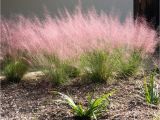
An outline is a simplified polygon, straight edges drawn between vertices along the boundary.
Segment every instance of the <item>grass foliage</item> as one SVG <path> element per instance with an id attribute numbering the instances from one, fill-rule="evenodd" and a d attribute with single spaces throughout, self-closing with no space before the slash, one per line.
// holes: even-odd
<path id="1" fill-rule="evenodd" d="M 19 51 L 31 55 L 42 54 L 45 52 L 50 55 L 44 55 L 46 61 L 41 61 L 40 63 L 47 72 L 49 77 L 55 81 L 58 84 L 64 81 L 69 77 L 74 77 L 79 74 L 79 70 L 75 67 L 71 65 L 65 65 L 69 63 L 63 61 L 67 59 L 75 58 L 82 55 L 82 57 L 80 61 L 82 66 L 81 69 L 83 75 L 88 79 L 90 79 L 95 82 L 96 81 L 100 82 L 105 81 L 111 78 L 116 74 L 119 74 L 119 76 L 127 77 L 132 75 L 136 72 L 139 65 L 140 60 L 140 56 L 137 52 L 129 54 L 129 58 L 124 57 L 127 52 L 122 53 L 116 56 L 116 53 L 110 54 L 110 51 L 114 51 L 114 49 L 124 48 L 126 47 L 133 51 L 134 50 L 141 50 L 143 54 L 148 55 L 154 52 L 157 41 L 157 32 L 149 27 L 145 21 L 146 20 L 133 20 L 132 17 L 127 17 L 125 21 L 121 23 L 118 17 L 111 14 L 110 15 L 104 14 L 104 12 L 97 13 L 95 9 L 89 9 L 84 13 L 80 6 L 77 6 L 72 14 L 67 10 L 54 19 L 49 14 L 45 14 L 44 20 L 39 20 L 36 16 L 32 19 L 30 19 L 20 15 L 16 16 L 16 20 L 8 20 L 4 18 L 0 21 L 1 25 L 1 30 L 2 34 L 0 42 L 1 46 L 2 45 L 0 49 L 1 53 L 0 59 L 5 57 L 7 54 L 14 57 L 20 55 Z M 81 54 L 85 54 L 86 51 L 91 51 L 84 56 Z M 51 54 L 56 54 L 59 58 L 56 57 Z M 107 52 L 102 51 L 96 49 L 102 49 Z M 34 65 L 37 67 L 41 68 L 37 64 Z"/>
<path id="2" fill-rule="evenodd" d="M 121 52 L 124 50 L 115 51 L 118 52 L 114 55 L 116 55 L 115 59 L 117 59 L 117 61 L 118 65 L 117 63 L 118 77 L 120 77 L 125 78 L 136 74 L 140 67 L 142 62 L 142 54 L 141 56 L 140 52 L 136 51 L 133 51 L 129 53 L 125 52 Z"/>
<path id="3" fill-rule="evenodd" d="M 81 68 L 83 76 L 87 79 L 89 79 L 93 81 L 94 82 L 105 82 L 114 75 L 113 74 L 113 73 L 115 69 L 115 61 L 113 57 L 108 52 L 97 50 L 95 50 L 95 51 L 87 53 L 81 57 L 80 61 L 81 63 Z"/>
<path id="4" fill-rule="evenodd" d="M 37 70 L 42 70 L 48 78 L 49 80 L 53 81 L 54 84 L 59 85 L 66 82 L 67 80 L 76 78 L 77 76 L 81 75 L 81 78 L 85 80 L 90 80 L 93 82 L 107 82 L 112 79 L 116 77 L 127 77 L 135 74 L 140 66 L 142 61 L 141 54 L 137 52 L 129 52 L 125 51 L 122 49 L 116 49 L 110 52 L 109 52 L 102 50 L 96 50 L 98 49 L 87 52 L 81 55 L 80 58 L 75 61 L 71 60 L 72 59 L 64 60 L 60 59 L 59 55 L 45 53 L 36 55 L 37 56 L 31 56 L 31 58 L 30 62 L 32 67 Z M 24 69 L 24 71 L 26 70 L 22 64 L 22 61 L 17 61 L 16 65 L 14 65 L 15 63 L 14 62 L 10 62 L 10 60 L 7 60 L 10 65 L 7 65 L 5 69 L 6 76 L 10 76 L 16 73 L 13 73 L 17 71 L 20 69 Z M 18 70 L 14 70 L 17 66 L 23 68 L 17 68 Z M 79 66 L 75 66 L 75 64 L 80 64 Z M 14 71 L 12 72 L 8 73 L 10 72 L 8 71 Z"/>
<path id="5" fill-rule="evenodd" d="M 80 71 L 78 67 L 71 65 L 68 63 L 69 64 L 66 63 L 64 67 L 65 72 L 69 78 L 73 79 L 74 78 L 78 77 L 80 75 Z"/>
<path id="6" fill-rule="evenodd" d="M 78 68 L 70 64 L 69 62 L 61 60 L 62 59 L 58 59 L 60 58 L 54 54 L 50 55 L 46 54 L 44 55 L 40 58 L 41 60 L 37 62 L 45 74 L 55 85 L 59 85 L 65 83 L 67 80 L 72 78 L 72 79 L 78 76 L 79 75 L 79 71 Z M 36 59 L 38 59 L 37 57 Z"/>
<path id="7" fill-rule="evenodd" d="M 142 61 L 142 55 L 138 52 L 137 51 L 131 52 L 130 53 L 121 49 L 116 49 L 111 52 L 108 52 L 100 50 L 95 50 L 91 52 L 87 53 L 81 57 L 80 61 L 81 65 L 81 69 L 83 77 L 86 79 L 92 80 L 94 82 L 105 82 L 114 77 L 121 77 L 125 78 L 130 76 L 135 75 L 141 65 Z"/>
<path id="8" fill-rule="evenodd" d="M 7 80 L 11 82 L 20 82 L 20 80 L 21 80 L 23 76 L 26 72 L 28 70 L 28 66 L 24 61 L 20 60 L 17 60 L 13 61 L 9 61 L 4 68 L 4 75 L 5 75 Z"/>

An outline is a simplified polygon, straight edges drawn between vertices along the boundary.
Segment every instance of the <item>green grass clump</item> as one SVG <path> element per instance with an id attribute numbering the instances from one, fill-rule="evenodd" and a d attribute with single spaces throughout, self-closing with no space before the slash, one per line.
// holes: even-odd
<path id="1" fill-rule="evenodd" d="M 63 83 L 68 80 L 68 77 L 65 71 L 65 67 L 64 63 L 61 62 L 61 61 L 57 56 L 53 55 L 45 55 L 44 58 L 45 58 L 45 62 L 43 66 L 43 70 L 46 75 L 49 79 L 50 80 L 56 85 L 59 85 Z"/>
<path id="2" fill-rule="evenodd" d="M 20 82 L 20 80 L 21 80 L 23 76 L 26 72 L 28 70 L 28 66 L 24 61 L 20 60 L 16 60 L 12 61 L 9 61 L 4 68 L 4 72 L 3 70 L 5 77 L 6 75 L 6 79 L 11 82 Z"/>
<path id="3" fill-rule="evenodd" d="M 59 96 L 60 94 L 63 101 L 64 102 L 68 104 L 72 109 L 74 116 L 75 120 L 91 120 L 92 118 L 97 120 L 97 116 L 101 115 L 102 112 L 106 111 L 107 107 L 108 106 L 110 102 L 109 100 L 109 96 L 110 96 L 115 92 L 113 91 L 102 95 L 99 97 L 95 99 L 91 99 L 93 98 L 90 96 L 88 98 L 88 105 L 89 106 L 85 107 L 81 105 L 82 104 L 76 105 L 72 98 L 64 94 L 58 92 Z"/>
<path id="4" fill-rule="evenodd" d="M 130 76 L 132 76 L 136 74 L 140 67 L 142 62 L 142 58 L 140 52 L 135 51 L 129 52 L 125 51 L 118 49 L 120 50 L 116 50 L 115 53 L 115 58 L 117 61 L 117 67 L 118 73 L 118 77 L 126 78 Z"/>
<path id="5" fill-rule="evenodd" d="M 52 81 L 55 85 L 59 85 L 65 83 L 68 79 L 68 77 L 65 71 L 63 64 L 55 68 L 50 69 L 49 68 L 47 72 L 46 70 L 46 72 L 48 76 Z"/>
<path id="6" fill-rule="evenodd" d="M 141 52 L 134 51 L 130 52 L 123 49 L 114 49 L 113 51 L 109 52 L 104 51 L 100 50 L 95 50 L 91 52 L 87 53 L 81 57 L 80 61 L 81 65 L 81 70 L 84 78 L 91 80 L 94 82 L 105 82 L 115 77 L 120 77 L 124 78 L 135 75 L 139 69 L 141 65 L 142 61 L 142 57 L 140 53 Z"/>
<path id="7" fill-rule="evenodd" d="M 66 73 L 69 78 L 75 78 L 79 76 L 80 72 L 81 71 L 77 68 L 79 67 L 76 67 L 72 65 L 71 65 L 68 63 L 66 63 L 64 67 Z"/>
<path id="8" fill-rule="evenodd" d="M 56 85 L 60 85 L 64 83 L 70 79 L 70 78 L 74 78 L 78 76 L 79 75 L 79 71 L 78 68 L 72 65 L 68 62 L 64 61 L 60 59 L 59 58 L 58 56 L 51 54 L 53 55 L 47 55 L 47 54 L 43 56 L 43 59 L 40 64 L 43 66 L 41 66 L 43 71 L 50 80 Z"/>
<path id="9" fill-rule="evenodd" d="M 116 77 L 128 77 L 134 75 L 138 71 L 140 66 L 142 62 L 142 58 L 140 52 L 132 51 L 128 51 L 124 49 L 120 49 L 118 48 L 108 52 L 104 50 L 94 50 L 90 52 L 86 52 L 86 53 L 81 55 L 79 59 L 74 59 L 77 61 L 74 61 L 75 63 L 79 65 L 78 67 L 73 65 L 73 62 L 73 60 L 71 64 L 71 59 L 67 61 L 61 60 L 59 57 L 54 54 L 46 54 L 44 53 L 33 59 L 33 65 L 45 72 L 46 76 L 51 80 L 52 80 L 54 84 L 59 85 L 66 82 L 68 79 L 72 79 L 77 77 L 77 76 L 81 75 L 81 78 L 85 80 L 90 80 L 93 82 L 107 82 L 112 79 Z"/>
<path id="10" fill-rule="evenodd" d="M 144 81 L 144 85 L 145 99 L 148 104 L 152 104 L 157 105 L 160 103 L 160 92 L 159 92 L 155 82 L 155 78 L 153 77 L 155 77 L 155 73 L 151 73 L 153 74 L 150 74 L 149 78 L 149 82 L 147 84 L 147 80 L 145 77 Z"/>
<path id="11" fill-rule="evenodd" d="M 87 79 L 92 80 L 94 82 L 105 82 L 111 78 L 112 76 L 113 78 L 113 74 L 116 66 L 116 62 L 114 58 L 110 53 L 103 51 L 99 50 L 95 50 L 95 51 L 87 53 L 81 57 L 80 61 L 81 65 L 81 70 L 84 78 Z"/>

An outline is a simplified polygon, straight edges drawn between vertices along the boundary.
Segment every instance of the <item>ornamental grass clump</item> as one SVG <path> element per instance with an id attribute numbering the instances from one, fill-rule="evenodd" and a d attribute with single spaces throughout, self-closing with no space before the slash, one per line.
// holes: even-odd
<path id="1" fill-rule="evenodd" d="M 118 77 L 127 78 L 127 77 L 135 75 L 138 71 L 142 64 L 143 57 L 142 56 L 142 55 L 140 51 L 125 51 L 121 49 L 116 49 L 115 54 L 114 52 L 115 57 L 114 57 L 117 61 L 117 75 Z"/>
<path id="2" fill-rule="evenodd" d="M 145 99 L 148 104 L 152 104 L 157 105 L 160 103 L 160 92 L 158 86 L 158 84 L 156 84 L 155 79 L 155 73 L 153 73 L 155 72 L 151 73 L 149 77 L 149 81 L 148 82 L 146 77 L 144 80 L 144 87 Z"/>
<path id="3" fill-rule="evenodd" d="M 5 66 L 3 72 L 6 78 L 9 82 L 14 82 L 15 83 L 20 82 L 23 76 L 27 71 L 28 70 L 28 66 L 27 63 L 22 60 L 10 60 L 12 61 L 8 61 L 8 62 Z"/>
<path id="4" fill-rule="evenodd" d="M 67 63 L 65 64 L 65 68 L 64 68 L 66 73 L 68 76 L 68 77 L 72 79 L 78 77 L 80 75 L 80 71 L 78 67 L 75 66 L 70 64 L 71 63 Z"/>
<path id="5" fill-rule="evenodd" d="M 49 55 L 56 54 L 57 58 L 52 60 L 48 61 L 48 57 L 44 56 L 44 59 L 38 58 L 42 67 L 47 71 L 46 74 L 51 79 L 57 84 L 62 83 L 68 79 L 68 77 L 73 77 L 78 76 L 75 74 L 79 74 L 77 67 L 68 65 L 64 61 L 69 59 L 76 58 L 86 53 L 86 51 L 90 51 L 92 53 L 87 53 L 80 61 L 82 74 L 87 78 L 93 80 L 94 82 L 99 81 L 106 81 L 114 76 L 118 74 L 124 77 L 129 76 L 135 73 L 139 64 L 140 58 L 137 53 L 129 53 L 130 57 L 119 61 L 119 66 L 115 56 L 110 54 L 114 49 L 121 48 L 127 48 L 131 51 L 141 51 L 143 55 L 148 55 L 154 52 L 155 47 L 157 43 L 157 35 L 156 31 L 149 27 L 145 21 L 143 22 L 138 20 L 134 21 L 131 17 L 126 18 L 126 20 L 122 23 L 117 17 L 110 15 L 105 14 L 104 11 L 98 14 L 95 9 L 89 10 L 84 14 L 79 6 L 72 14 L 67 11 L 63 14 L 59 15 L 59 17 L 54 16 L 54 18 L 47 14 L 45 18 L 41 20 L 36 17 L 32 19 L 27 18 L 23 16 L 19 16 L 12 20 L 2 19 L 0 20 L 1 26 L 1 37 L 0 42 L 1 46 L 0 51 L 0 59 L 5 57 L 6 55 L 15 56 L 19 56 L 19 51 L 26 53 L 34 57 L 38 54 L 43 54 L 44 52 Z M 97 50 L 97 49 L 101 51 L 94 52 L 93 50 Z M 127 52 L 123 53 L 126 54 Z"/>
<path id="6" fill-rule="evenodd" d="M 92 80 L 90 81 L 97 82 L 106 82 L 111 78 L 113 77 L 114 72 L 116 68 L 116 62 L 113 56 L 108 52 L 101 50 L 94 50 L 91 52 L 89 52 L 81 56 L 80 62 L 81 66 L 82 77 L 85 79 Z"/>
<path id="7" fill-rule="evenodd" d="M 48 53 L 54 53 L 58 55 L 62 59 L 78 56 L 83 53 L 87 50 L 102 48 L 106 49 L 107 51 L 111 50 L 115 48 L 123 47 L 127 47 L 131 49 L 138 49 L 142 50 L 144 54 L 153 53 L 154 49 L 157 42 L 157 33 L 152 29 L 144 22 L 134 21 L 132 17 L 128 17 L 122 24 L 118 18 L 112 15 L 108 15 L 103 12 L 99 14 L 94 10 L 89 10 L 85 14 L 79 7 L 71 14 L 66 9 L 66 13 L 59 15 L 60 17 L 53 18 L 49 15 L 46 14 L 46 18 L 44 20 L 40 20 L 36 17 L 32 19 L 26 18 L 22 16 L 16 17 L 16 20 L 12 19 L 13 20 L 2 19 L 0 20 L 1 26 L 1 36 L 0 43 L 2 46 L 0 51 L 2 51 L 2 57 L 7 52 L 10 54 L 16 54 L 18 50 L 24 51 L 24 50 L 28 52 L 33 54 L 40 53 L 44 51 Z"/>
<path id="8" fill-rule="evenodd" d="M 45 54 L 41 54 L 36 56 L 32 56 L 32 64 L 34 68 L 35 66 L 43 71 L 47 78 L 52 81 L 55 85 L 60 85 L 66 82 L 70 79 L 72 79 L 78 76 L 79 76 L 79 72 L 78 68 L 71 64 L 67 61 L 61 60 L 57 55 L 53 54 L 49 54 L 43 53 Z"/>
<path id="9" fill-rule="evenodd" d="M 113 95 L 114 91 L 111 91 L 111 92 L 101 95 L 101 96 L 94 99 L 90 96 L 88 98 L 88 105 L 87 107 L 83 106 L 80 104 L 76 105 L 72 98 L 64 94 L 57 92 L 55 93 L 58 93 L 61 97 L 63 102 L 69 105 L 71 108 L 74 115 L 74 119 L 77 120 L 91 120 L 92 118 L 96 120 L 97 120 L 97 116 L 99 116 L 103 113 L 101 112 L 105 112 L 110 103 L 109 97 Z"/>
<path id="10" fill-rule="evenodd" d="M 43 60 L 43 63 L 41 63 L 43 68 L 42 67 L 43 71 L 50 81 L 51 80 L 55 85 L 59 85 L 67 81 L 68 79 L 68 77 L 65 71 L 65 64 L 62 62 L 61 61 L 58 57 L 59 56 L 53 55 L 44 55 L 43 58 L 44 62 Z"/>

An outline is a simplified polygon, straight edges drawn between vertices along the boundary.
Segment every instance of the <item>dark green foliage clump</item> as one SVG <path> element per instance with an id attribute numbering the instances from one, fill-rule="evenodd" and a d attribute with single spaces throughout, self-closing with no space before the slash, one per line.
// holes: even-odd
<path id="1" fill-rule="evenodd" d="M 80 64 L 81 62 L 81 69 L 82 73 L 85 78 L 93 81 L 94 82 L 105 82 L 112 77 L 116 67 L 116 62 L 113 56 L 109 53 L 104 51 L 96 50 L 95 51 L 87 53 L 81 57 Z"/>
<path id="2" fill-rule="evenodd" d="M 5 75 L 7 80 L 11 82 L 20 82 L 20 80 L 21 80 L 23 76 L 26 72 L 28 69 L 28 65 L 22 60 L 12 60 L 14 61 L 9 61 L 4 68 L 4 75 Z"/>
<path id="3" fill-rule="evenodd" d="M 75 78 L 79 76 L 80 72 L 80 71 L 77 67 L 70 65 L 66 64 L 65 67 L 65 71 L 69 78 Z"/>
<path id="4" fill-rule="evenodd" d="M 58 56 L 54 55 L 44 55 L 42 59 L 43 59 L 43 63 L 45 64 L 42 64 L 42 68 L 47 77 L 56 85 L 60 85 L 66 82 L 67 80 L 68 82 L 68 79 L 77 77 L 78 76 L 80 72 L 77 67 L 75 67 L 67 62 L 60 59 L 59 58 Z"/>
<path id="5" fill-rule="evenodd" d="M 141 54 L 138 52 L 134 51 L 128 54 L 127 58 L 124 52 L 123 54 L 122 50 L 121 52 L 120 50 L 117 55 L 117 64 L 118 76 L 121 77 L 125 78 L 136 74 L 140 66 L 141 66 L 142 60 Z"/>

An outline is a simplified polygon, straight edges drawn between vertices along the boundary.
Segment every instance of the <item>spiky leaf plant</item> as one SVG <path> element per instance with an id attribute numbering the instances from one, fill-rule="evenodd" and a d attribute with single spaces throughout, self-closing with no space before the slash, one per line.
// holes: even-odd
<path id="1" fill-rule="evenodd" d="M 72 98 L 66 95 L 59 92 L 57 92 L 61 97 L 63 101 L 69 105 L 72 109 L 74 116 L 75 120 L 91 120 L 92 118 L 96 120 L 97 120 L 97 116 L 101 115 L 102 112 L 106 111 L 107 107 L 108 106 L 110 102 L 109 100 L 109 96 L 110 96 L 116 91 L 111 91 L 111 92 L 104 94 L 97 98 L 93 99 L 92 98 L 90 95 L 88 98 L 88 105 L 89 106 L 85 107 L 80 104 L 76 105 Z"/>
<path id="2" fill-rule="evenodd" d="M 155 73 L 151 73 L 153 74 L 150 74 L 149 78 L 149 82 L 147 84 L 147 80 L 145 77 L 144 81 L 144 85 L 145 99 L 148 104 L 153 104 L 158 105 L 160 102 L 160 92 L 158 90 L 158 86 L 157 88 L 158 84 L 156 85 L 155 80 L 154 76 L 155 78 Z"/>

